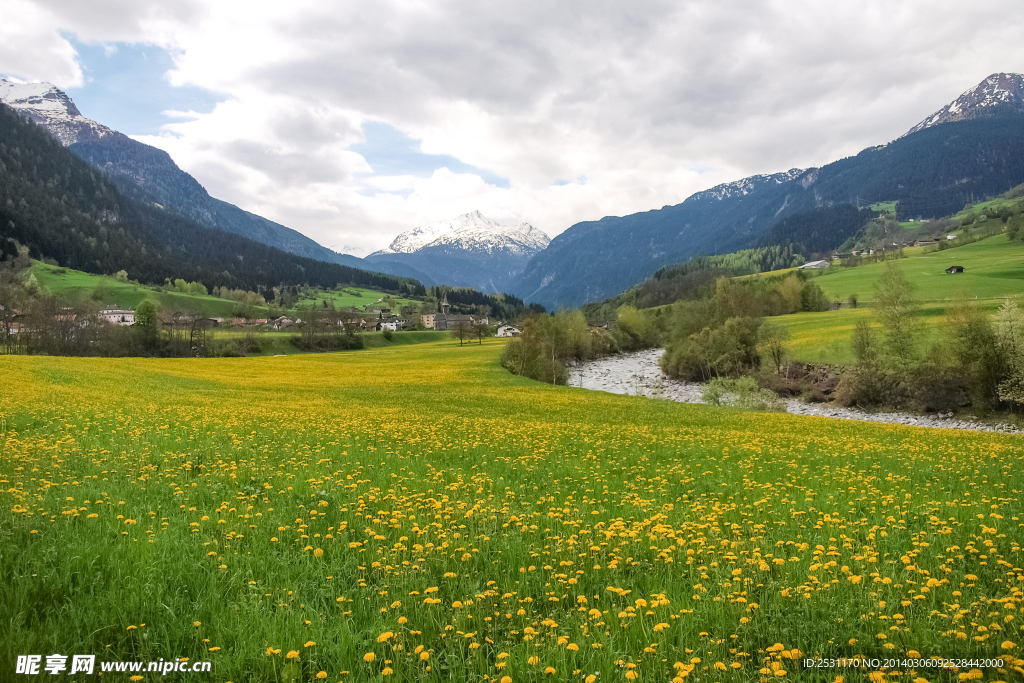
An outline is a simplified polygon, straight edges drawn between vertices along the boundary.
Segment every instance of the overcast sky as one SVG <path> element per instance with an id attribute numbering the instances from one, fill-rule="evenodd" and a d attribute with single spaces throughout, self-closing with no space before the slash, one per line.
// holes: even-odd
<path id="1" fill-rule="evenodd" d="M 0 24 L 0 75 L 51 82 L 67 90 L 86 116 L 165 150 L 215 196 L 303 232 L 326 246 L 361 255 L 384 246 L 405 229 L 475 210 L 503 222 L 527 221 L 554 237 L 574 223 L 677 204 L 693 192 L 749 175 L 819 165 L 891 140 L 995 71 L 1024 72 L 1024 14 L 1015 0 L 793 1 L 532 1 L 509 2 L 394 0 L 368 2 L 147 0 L 4 0 Z"/>

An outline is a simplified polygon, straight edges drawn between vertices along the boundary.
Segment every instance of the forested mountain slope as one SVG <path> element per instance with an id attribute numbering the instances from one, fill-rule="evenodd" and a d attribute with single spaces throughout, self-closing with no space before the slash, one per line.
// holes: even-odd
<path id="1" fill-rule="evenodd" d="M 66 149 L 42 128 L 5 105 L 0 105 L 0 242 L 11 238 L 29 247 L 33 256 L 53 258 L 65 266 L 93 273 L 111 274 L 123 269 L 131 279 L 158 284 L 166 278 L 181 278 L 206 284 L 257 291 L 281 284 L 308 284 L 329 287 L 346 283 L 397 291 L 423 291 L 419 282 L 298 256 L 235 234 L 208 227 L 124 195 L 108 178 Z"/>
<path id="2" fill-rule="evenodd" d="M 578 305 L 612 296 L 649 276 L 663 266 L 683 262 L 693 256 L 728 252 L 760 245 L 792 243 L 805 252 L 834 249 L 872 217 L 858 211 L 872 203 L 896 200 L 899 218 L 929 218 L 951 214 L 969 203 L 1002 193 L 1024 181 L 1024 114 L 1013 101 L 985 106 L 984 114 L 924 127 L 886 145 L 875 147 L 819 168 L 744 179 L 695 194 L 681 204 L 647 212 L 576 224 L 552 240 L 550 247 L 533 258 L 513 289 L 518 296 L 553 307 Z"/>

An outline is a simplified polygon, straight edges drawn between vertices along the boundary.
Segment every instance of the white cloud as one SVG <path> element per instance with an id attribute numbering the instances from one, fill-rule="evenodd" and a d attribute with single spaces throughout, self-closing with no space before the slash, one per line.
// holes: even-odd
<path id="1" fill-rule="evenodd" d="M 44 8 L 28 0 L 6 0 L 3 9 L 3 19 L 0 23 L 0 74 L 26 81 L 45 80 L 64 88 L 80 85 L 83 80 L 82 70 L 77 62 L 74 48 L 57 30 L 59 23 L 56 17 Z"/>
<path id="2" fill-rule="evenodd" d="M 428 3 L 388 0 L 375 3 L 259 2 L 178 3 L 8 0 L 19 4 L 19 24 L 31 40 L 13 37 L 0 48 L 0 72 L 70 84 L 82 75 L 61 30 L 94 42 L 151 42 L 172 50 L 177 65 L 170 82 L 203 87 L 229 96 L 209 114 L 188 113 L 167 126 L 165 135 L 143 140 L 165 149 L 216 196 L 288 225 L 328 245 L 349 245 L 366 252 L 386 245 L 398 231 L 474 209 L 504 220 L 527 220 L 554 236 L 575 222 L 676 204 L 694 191 L 746 175 L 821 164 L 892 139 L 993 71 L 1024 71 L 1023 19 L 998 0 L 841 1 L 822 3 L 811 0 L 596 3 L 531 0 L 497 5 L 466 1 Z M 439 170 L 427 178 L 372 175 L 364 159 L 347 148 L 362 139 L 361 124 L 367 120 L 385 121 L 421 141 L 423 152 L 447 155 L 510 180 L 510 188 L 498 188 L 471 174 Z M 583 176 L 587 182 L 553 183 Z"/>

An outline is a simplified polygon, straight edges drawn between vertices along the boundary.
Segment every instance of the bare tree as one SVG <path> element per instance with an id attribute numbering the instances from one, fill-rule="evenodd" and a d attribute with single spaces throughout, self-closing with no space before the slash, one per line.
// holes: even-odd
<path id="1" fill-rule="evenodd" d="M 466 338 L 472 333 L 473 325 L 471 321 L 459 319 L 453 323 L 449 329 L 452 333 L 454 337 L 458 338 L 461 346 Z"/>

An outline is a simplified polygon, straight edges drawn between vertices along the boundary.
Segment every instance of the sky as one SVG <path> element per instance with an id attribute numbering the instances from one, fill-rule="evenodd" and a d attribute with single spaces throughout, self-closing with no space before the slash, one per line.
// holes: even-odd
<path id="1" fill-rule="evenodd" d="M 736 0 L 661 0 L 486 3 L 457 0 L 378 0 L 374 2 L 143 0 L 5 0 L 0 25 L 0 76 L 50 82 L 67 91 L 84 115 L 167 152 L 214 196 L 291 227 L 338 251 L 363 255 L 386 246 L 401 231 L 476 210 L 500 222 L 529 222 L 553 237 L 577 222 L 675 205 L 697 191 L 746 176 L 821 165 L 893 139 L 994 72 L 1024 72 L 1024 15 L 1014 1 Z"/>

